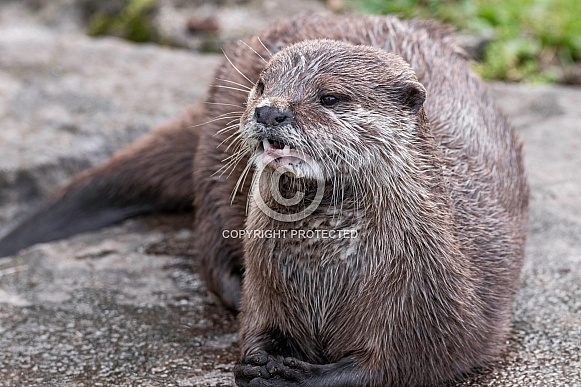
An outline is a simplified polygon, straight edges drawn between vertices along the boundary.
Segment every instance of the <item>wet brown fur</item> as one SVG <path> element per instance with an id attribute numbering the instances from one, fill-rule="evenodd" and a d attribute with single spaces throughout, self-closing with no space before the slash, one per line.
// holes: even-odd
<path id="1" fill-rule="evenodd" d="M 466 58 L 443 29 L 429 22 L 383 17 L 351 16 L 347 17 L 304 17 L 282 22 L 258 37 L 226 49 L 227 58 L 216 72 L 217 84 L 211 87 L 206 100 L 183 117 L 121 151 L 104 166 L 81 175 L 48 202 L 55 204 L 78 186 L 105 186 L 111 198 L 148 195 L 156 209 L 181 209 L 194 202 L 196 241 L 203 263 L 202 275 L 208 288 L 220 296 L 229 307 L 240 308 L 241 276 L 245 272 L 242 307 L 241 347 L 243 358 L 266 350 L 267 360 L 251 357 L 244 360 L 236 375 L 242 385 L 254 378 L 241 376 L 241 372 L 268 374 L 270 385 L 340 386 L 434 385 L 460 376 L 498 356 L 503 347 L 509 328 L 512 302 L 524 254 L 528 199 L 520 142 L 494 103 L 484 83 L 468 69 Z M 384 177 L 397 188 L 371 184 L 366 189 L 383 190 L 382 200 L 364 199 L 371 211 L 358 218 L 354 201 L 344 201 L 340 217 L 325 212 L 338 213 L 330 202 L 305 221 L 281 225 L 251 207 L 247 220 L 246 207 L 251 178 L 246 179 L 231 203 L 231 195 L 249 159 L 247 154 L 236 164 L 223 161 L 237 152 L 236 128 L 244 111 L 248 119 L 247 89 L 253 88 L 271 55 L 294 43 L 314 39 L 331 39 L 376 47 L 398 55 L 411 66 L 412 72 L 396 59 L 381 58 L 396 68 L 386 85 L 417 79 L 425 89 L 426 98 L 421 110 L 394 105 L 378 113 L 403 119 L 413 160 L 400 175 Z M 306 228 L 358 228 L 358 239 L 326 240 L 313 247 L 308 240 L 245 240 L 223 237 L 222 231 L 245 229 Z M 355 81 L 353 88 L 366 85 L 368 75 L 365 60 L 359 65 L 344 63 Z M 372 98 L 360 102 L 371 110 L 377 101 Z M 299 360 L 298 365 L 281 360 L 287 355 Z M 269 385 L 258 376 L 251 385 Z"/>

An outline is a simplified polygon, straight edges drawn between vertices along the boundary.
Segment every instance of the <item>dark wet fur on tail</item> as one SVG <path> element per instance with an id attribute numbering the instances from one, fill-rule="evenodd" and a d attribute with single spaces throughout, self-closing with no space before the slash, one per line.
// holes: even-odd
<path id="1" fill-rule="evenodd" d="M 96 230 L 105 226 L 111 225 L 131 217 L 150 213 L 156 210 L 155 205 L 145 200 L 132 202 L 123 200 L 122 198 L 108 197 L 106 188 L 85 184 L 80 186 L 76 186 L 58 198 L 50 201 L 27 217 L 0 240 L 0 257 L 15 254 L 20 250 L 33 244 L 42 243 L 64 238 L 79 233 Z"/>
<path id="2" fill-rule="evenodd" d="M 202 115 L 202 108 L 194 108 L 179 119 L 162 127 L 116 154 L 104 165 L 89 170 L 76 177 L 66 186 L 51 196 L 45 203 L 10 230 L 0 240 L 0 257 L 13 254 L 24 248 L 34 244 L 52 241 L 80 233 L 99 229 L 132 217 L 156 212 L 191 211 L 193 207 L 192 172 L 192 161 L 198 141 L 197 125 Z"/>

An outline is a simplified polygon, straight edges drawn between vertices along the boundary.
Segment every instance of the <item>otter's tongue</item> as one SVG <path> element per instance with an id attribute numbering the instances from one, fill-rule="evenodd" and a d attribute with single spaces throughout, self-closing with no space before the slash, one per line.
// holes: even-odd
<path id="1" fill-rule="evenodd" d="M 263 146 L 264 150 L 263 157 L 263 163 L 268 164 L 274 161 L 279 164 L 284 165 L 295 165 L 301 162 L 302 159 L 297 151 L 293 149 L 288 145 L 284 145 L 275 141 L 270 141 L 267 139 L 263 139 Z"/>

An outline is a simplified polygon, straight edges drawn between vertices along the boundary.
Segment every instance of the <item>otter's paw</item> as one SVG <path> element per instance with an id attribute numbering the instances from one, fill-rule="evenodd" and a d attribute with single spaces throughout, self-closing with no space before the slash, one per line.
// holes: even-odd
<path id="1" fill-rule="evenodd" d="M 235 381 L 237 386 L 241 387 L 254 386 L 255 384 L 250 383 L 255 379 L 270 379 L 271 376 L 266 367 L 270 360 L 272 360 L 264 350 L 243 358 L 242 361 L 235 366 L 234 371 Z"/>
<path id="2" fill-rule="evenodd" d="M 294 358 L 285 358 L 283 362 L 271 361 L 266 365 L 266 369 L 273 378 L 273 381 L 282 381 L 282 384 L 273 384 L 273 386 L 287 386 L 300 385 L 306 381 L 317 373 L 317 366 Z"/>

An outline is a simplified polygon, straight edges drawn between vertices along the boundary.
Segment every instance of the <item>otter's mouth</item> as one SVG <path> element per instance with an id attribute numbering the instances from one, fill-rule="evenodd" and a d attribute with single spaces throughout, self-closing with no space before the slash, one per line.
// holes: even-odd
<path id="1" fill-rule="evenodd" d="M 267 165 L 273 163 L 273 162 L 281 166 L 286 166 L 290 167 L 300 165 L 304 160 L 304 155 L 300 152 L 292 148 L 288 145 L 275 140 L 264 138 L 258 147 L 258 151 L 262 153 L 262 164 Z"/>

